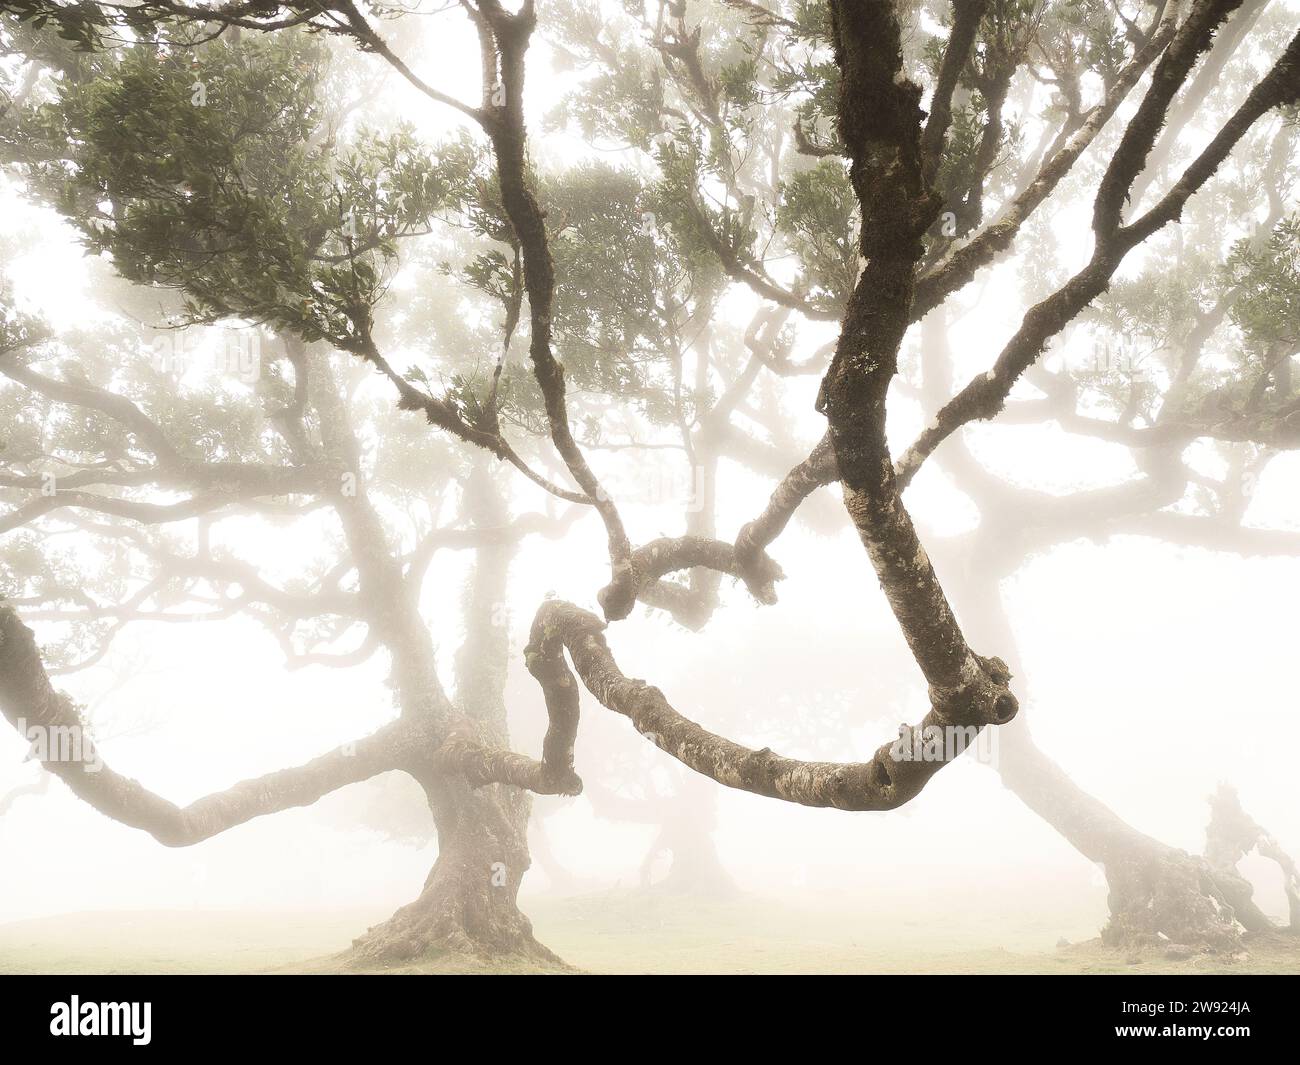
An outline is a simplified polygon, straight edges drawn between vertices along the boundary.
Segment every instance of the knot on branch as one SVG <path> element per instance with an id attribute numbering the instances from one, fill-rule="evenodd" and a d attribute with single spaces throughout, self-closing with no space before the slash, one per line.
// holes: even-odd
<path id="1" fill-rule="evenodd" d="M 973 653 L 966 663 L 962 682 L 952 687 L 930 685 L 930 695 L 933 709 L 946 723 L 959 724 L 1004 725 L 1013 720 L 1019 709 L 1018 701 L 1009 688 L 1010 672 L 1005 662 L 997 657 L 984 657 Z"/>
<path id="2" fill-rule="evenodd" d="M 611 622 L 625 619 L 631 614 L 642 586 L 646 581 L 646 576 L 637 562 L 636 553 L 614 563 L 611 581 L 597 592 L 596 598 L 607 621 Z"/>
<path id="3" fill-rule="evenodd" d="M 777 601 L 775 582 L 784 579 L 785 573 L 781 567 L 756 540 L 754 523 L 749 523 L 740 530 L 734 546 L 735 565 L 737 573 L 752 596 L 763 605 L 774 605 Z"/>

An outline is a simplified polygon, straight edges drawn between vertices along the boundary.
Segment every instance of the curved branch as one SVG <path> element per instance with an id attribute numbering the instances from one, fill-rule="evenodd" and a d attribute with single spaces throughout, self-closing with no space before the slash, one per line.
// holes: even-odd
<path id="1" fill-rule="evenodd" d="M 387 43 L 370 25 L 351 0 L 346 0 L 338 6 L 346 18 L 353 35 L 364 51 L 369 51 L 381 56 L 405 79 L 419 91 L 434 101 L 453 108 L 482 125 L 487 121 L 484 112 L 433 88 L 416 75 L 403 60 L 394 53 Z"/>
<path id="2" fill-rule="evenodd" d="M 628 718 L 640 733 L 686 766 L 728 787 L 803 805 L 855 811 L 892 810 L 913 799 L 942 767 L 967 748 L 986 724 L 1003 723 L 997 704 L 970 697 L 960 705 L 934 706 L 917 728 L 901 727 L 899 741 L 882 746 L 867 763 L 808 762 L 776 755 L 770 749 L 752 750 L 714 734 L 676 712 L 659 689 L 623 675 L 603 637 L 604 622 L 570 603 L 550 599 L 539 608 L 525 653 L 529 671 L 541 684 L 552 724 L 546 740 L 547 760 L 559 766 L 571 765 L 578 720 L 578 687 L 562 655 L 566 650 L 584 684 L 603 706 Z M 919 745 L 935 738 L 935 728 L 943 738 L 931 758 L 914 756 Z M 993 659 L 995 677 L 1006 683 L 1005 667 Z"/>
<path id="3" fill-rule="evenodd" d="M 148 503 L 96 495 L 83 492 L 58 490 L 52 495 L 42 497 L 16 508 L 0 518 L 0 535 L 22 526 L 43 515 L 68 507 L 88 510 L 145 524 L 162 524 L 185 520 L 214 511 L 237 501 L 239 497 L 227 492 L 208 492 L 171 504 Z"/>
<path id="4" fill-rule="evenodd" d="M 299 766 L 247 780 L 181 808 L 109 768 L 102 760 L 73 704 L 51 686 L 33 635 L 10 606 L 0 606 L 0 711 L 27 738 L 34 728 L 46 736 L 70 738 L 75 756 L 47 741 L 43 766 L 64 781 L 79 798 L 120 823 L 147 831 L 167 847 L 190 846 L 261 815 L 311 804 L 329 792 L 400 766 L 402 759 L 402 729 L 393 723 L 369 736 Z"/>
<path id="5" fill-rule="evenodd" d="M 981 22 L 990 0 L 953 0 L 954 18 L 929 108 L 930 112 L 922 134 L 921 147 L 928 175 L 932 179 L 940 161 L 943 146 L 952 117 L 952 98 L 962 72 L 970 57 Z"/>
<path id="6" fill-rule="evenodd" d="M 779 536 L 804 500 L 818 488 L 838 481 L 838 472 L 829 435 L 825 435 L 805 460 L 793 468 L 779 483 L 761 515 L 741 529 L 735 541 L 735 553 L 739 564 L 746 566 Z"/>
<path id="7" fill-rule="evenodd" d="M 535 377 L 542 393 L 552 442 L 576 482 L 596 508 L 606 528 L 611 562 L 625 559 L 632 549 L 615 502 L 603 489 L 572 434 L 568 418 L 564 369 L 554 356 L 551 342 L 555 276 L 545 217 L 526 176 L 527 141 L 523 109 L 524 59 L 537 18 L 533 0 L 526 0 L 515 15 L 505 10 L 498 0 L 481 0 L 474 18 L 485 52 L 496 57 L 504 103 L 491 102 L 498 88 L 485 80 L 483 87 L 487 131 L 495 152 L 502 205 L 519 242 L 523 259 L 524 287 L 529 303 L 531 334 L 529 352 Z"/>
<path id="8" fill-rule="evenodd" d="M 14 381 L 53 400 L 98 411 L 124 426 L 154 453 L 162 461 L 177 465 L 183 465 L 183 458 L 168 440 L 160 427 L 129 400 L 88 384 L 71 383 L 50 378 L 31 370 L 29 366 L 3 359 L 0 363 L 0 373 Z"/>
<path id="9" fill-rule="evenodd" d="M 761 603 L 769 605 L 776 601 L 774 582 L 784 576 L 779 566 L 759 549 L 741 557 L 732 544 L 704 537 L 687 535 L 682 537 L 657 539 L 635 550 L 622 562 L 616 564 L 612 581 L 596 595 L 607 620 L 622 620 L 630 614 L 638 598 L 662 577 L 672 572 L 699 567 L 734 576 L 744 581 L 751 594 Z"/>

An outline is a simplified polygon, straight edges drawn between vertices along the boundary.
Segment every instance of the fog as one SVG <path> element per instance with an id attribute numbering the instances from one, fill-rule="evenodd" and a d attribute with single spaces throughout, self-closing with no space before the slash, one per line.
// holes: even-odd
<path id="1" fill-rule="evenodd" d="M 525 652 L 539 606 L 567 602 L 608 621 L 603 635 L 621 673 L 657 688 L 677 714 L 742 747 L 807 762 L 865 764 L 931 711 L 935 695 L 836 482 L 816 488 L 765 550 L 785 573 L 765 605 L 731 572 L 715 573 L 718 603 L 690 626 L 647 592 L 624 619 L 606 617 L 611 534 L 596 506 L 556 497 L 505 460 L 414 411 L 349 330 L 336 342 L 261 306 L 248 271 L 279 217 L 266 216 L 226 276 L 156 246 L 185 238 L 204 187 L 186 171 L 202 153 L 162 142 L 150 164 L 127 163 L 93 120 L 94 86 L 126 75 L 37 53 L 40 29 L 6 20 L 0 69 L 6 88 L 0 206 L 6 348 L 0 387 L 0 592 L 34 634 L 53 686 L 70 697 L 103 765 L 177 806 L 306 762 L 424 712 L 401 665 L 405 609 L 366 566 L 373 545 L 403 575 L 449 707 L 475 720 L 474 741 L 539 760 L 551 718 Z M 583 793 L 532 795 L 526 872 L 490 848 L 468 862 L 502 863 L 538 941 L 571 964 L 600 971 L 983 970 L 1040 966 L 1113 928 L 1127 930 L 1062 968 L 1185 944 L 1180 961 L 1227 955 L 1283 966 L 1269 950 L 1174 923 L 1138 928 L 1124 909 L 1168 852 L 1214 866 L 1210 797 L 1225 784 L 1282 855 L 1300 855 L 1295 591 L 1300 585 L 1300 463 L 1292 366 L 1300 346 L 1297 263 L 1300 138 L 1294 102 L 1263 113 L 1180 214 L 1129 251 L 1100 294 L 1049 336 L 994 418 L 966 418 L 927 455 L 901 498 L 971 650 L 1006 661 L 1019 710 L 891 809 L 824 809 L 708 779 L 677 748 L 603 705 L 569 644 L 582 706 L 571 760 Z M 807 239 L 781 221 L 793 179 L 827 157 L 795 151 L 796 115 L 829 144 L 834 122 L 777 76 L 830 46 L 730 4 L 539 4 L 522 99 L 532 182 L 545 209 L 555 263 L 555 354 L 566 368 L 569 427 L 634 547 L 690 534 L 730 545 L 829 429 L 818 398 L 857 272 L 857 205 L 845 220 L 848 280 L 837 290 Z M 470 769 L 380 770 L 176 847 L 95 808 L 9 727 L 0 730 L 0 971 L 250 970 L 318 964 L 423 895 L 445 833 L 474 800 L 524 791 L 484 780 L 448 799 L 429 778 Z M 368 137 L 408 136 L 448 168 L 458 136 L 479 146 L 468 174 L 439 177 L 460 201 L 421 203 L 397 220 L 369 305 L 375 341 L 396 377 L 425 395 L 493 406 L 515 244 L 503 221 L 480 222 L 500 196 L 485 132 L 342 34 L 244 30 L 192 48 L 207 112 L 241 116 L 234 65 L 204 83 L 213 55 L 258 45 L 244 65 L 296 69 L 268 43 L 295 33 L 311 52 L 322 141 L 282 147 L 287 160 L 321 149 L 341 190 Z M 1094 197 L 1152 81 L 1148 69 L 1012 242 L 902 338 L 883 431 L 898 460 L 967 382 L 989 372 L 1027 313 L 1092 261 Z M 922 272 L 993 224 L 1028 186 L 1063 124 L 1060 70 L 1075 70 L 1086 115 L 1136 48 L 1107 4 L 1079 17 L 1114 24 L 1115 62 L 1063 54 L 1060 4 L 992 5 L 1034 38 L 1012 67 L 978 218 L 953 238 L 936 215 Z M 1127 222 L 1156 206 L 1288 47 L 1300 6 L 1260 0 L 1241 5 L 1185 76 L 1151 160 L 1126 197 Z M 663 127 L 700 146 L 692 178 L 719 228 L 750 198 L 753 264 L 804 310 L 785 308 L 725 269 L 670 204 L 684 155 L 618 137 L 652 68 L 662 80 Z M 571 494 L 586 491 L 555 444 L 529 351 L 539 329 L 520 279 L 496 424 L 526 467 Z M 458 7 L 372 19 L 425 86 L 479 107 L 482 68 L 475 26 Z M 194 473 L 204 462 L 295 467 L 336 457 L 318 387 L 332 388 L 358 445 L 358 491 L 383 534 L 363 551 L 349 487 L 246 489 Z M 948 4 L 898 4 L 905 64 L 932 109 L 935 64 L 951 28 Z M 1296 881 L 1251 841 L 1234 869 L 1257 909 L 1280 928 L 1294 919 Z M 171 466 L 147 432 L 101 405 L 33 381 L 29 373 L 131 400 L 184 458 Z M 674 52 L 697 26 L 707 78 L 757 81 L 757 94 L 691 102 L 692 65 Z M 663 272 L 582 265 L 635 225 Z M 194 184 L 170 216 L 147 217 L 149 169 Z M 962 84 L 950 144 L 987 127 L 986 98 Z M 630 174 L 639 192 L 602 199 L 613 178 L 574 179 L 594 164 Z M 187 54 L 181 29 L 160 44 L 123 41 L 101 52 Z M 101 499 L 170 507 L 199 499 L 200 515 L 160 519 Z M 661 578 L 708 596 L 710 571 L 691 562 Z M 377 164 L 381 183 L 407 188 L 404 149 Z M 1117 9 L 1146 33 L 1164 8 L 1122 2 Z M 41 106 L 86 120 L 47 119 L 54 150 L 30 126 Z M 705 428 L 714 403 L 739 387 L 723 431 Z M 143 259 L 156 263 L 156 285 L 119 276 Z M 301 440 L 273 415 L 299 401 Z M 88 181 L 59 203 L 57 169 Z M 278 174 L 243 176 L 272 201 Z M 334 375 L 294 392 L 308 363 Z M 4 714 L 25 720 L 13 673 Z M 1130 833 L 1145 869 L 1125 881 Z M 22 323 L 39 323 L 43 338 L 9 344 Z M 500 262 L 485 282 L 474 262 L 493 251 Z M 802 25 L 804 6 L 766 5 Z M 91 210 L 113 234 L 95 247 Z M 264 288 L 295 284 L 267 266 Z M 1236 912 L 1231 934 L 1261 934 Z"/>

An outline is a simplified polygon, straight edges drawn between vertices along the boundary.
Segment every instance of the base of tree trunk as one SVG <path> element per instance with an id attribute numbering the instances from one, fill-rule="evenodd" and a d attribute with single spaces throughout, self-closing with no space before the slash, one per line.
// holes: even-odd
<path id="1" fill-rule="evenodd" d="M 511 901 L 508 905 L 493 902 L 479 891 L 469 892 L 464 884 L 444 883 L 436 867 L 419 898 L 355 940 L 343 957 L 345 964 L 356 969 L 380 968 L 453 957 L 487 964 L 516 961 L 561 969 L 571 968 L 534 937 L 530 921 Z"/>
<path id="2" fill-rule="evenodd" d="M 530 806 L 528 797 L 514 789 L 495 786 L 473 790 L 455 782 L 422 781 L 438 828 L 439 855 L 418 898 L 355 940 L 341 960 L 353 968 L 379 968 L 425 960 L 453 958 L 493 964 L 514 961 L 566 970 L 570 967 L 535 939 L 530 922 L 517 906 L 518 889 L 529 864 L 526 834 Z"/>
<path id="3" fill-rule="evenodd" d="M 700 899 L 727 900 L 736 898 L 743 893 L 722 865 L 713 846 L 711 837 L 705 837 L 703 841 L 691 840 L 655 844 L 648 853 L 642 868 L 642 888 L 658 892 L 687 896 Z M 651 882 L 650 875 L 655 859 L 666 850 L 671 854 L 671 866 L 666 876 L 657 882 Z"/>
<path id="4" fill-rule="evenodd" d="M 1103 868 L 1109 888 L 1110 919 L 1101 934 L 1105 946 L 1132 951 L 1178 945 L 1194 952 L 1207 949 L 1217 953 L 1240 952 L 1243 932 L 1273 933 L 1278 927 L 1252 902 L 1252 885 L 1233 870 L 1216 867 L 1204 857 L 1190 855 L 1133 829 L 1104 804 L 1078 786 L 1036 746 L 1020 718 L 1002 731 L 999 772 L 1008 788 L 1089 859 Z"/>
<path id="5" fill-rule="evenodd" d="M 1214 814 L 1206 834 L 1210 845 L 1204 858 L 1148 841 L 1119 851 L 1120 858 L 1107 864 L 1112 918 L 1103 934 L 1103 942 L 1133 946 L 1169 943 L 1227 953 L 1241 950 L 1243 932 L 1270 937 L 1286 932 L 1255 904 L 1253 885 L 1235 869 L 1246 851 L 1261 843 L 1270 855 L 1273 847 L 1285 874 L 1291 861 L 1241 810 L 1235 792 L 1223 787 L 1211 801 Z"/>
<path id="6" fill-rule="evenodd" d="M 1229 901 L 1222 878 L 1216 875 L 1205 860 L 1171 848 L 1161 847 L 1136 851 L 1106 864 L 1109 892 L 1110 919 L 1102 932 L 1103 944 L 1124 949 L 1176 945 L 1219 953 L 1239 952 L 1244 929 L 1235 906 Z"/>

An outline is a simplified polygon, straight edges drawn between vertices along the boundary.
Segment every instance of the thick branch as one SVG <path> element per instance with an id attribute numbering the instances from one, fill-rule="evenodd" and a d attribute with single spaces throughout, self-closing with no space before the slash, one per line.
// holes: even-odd
<path id="1" fill-rule="evenodd" d="M 64 781 L 76 795 L 113 820 L 148 832 L 165 845 L 175 847 L 195 844 L 258 816 L 312 803 L 329 792 L 397 767 L 401 759 L 400 731 L 393 725 L 300 766 L 248 780 L 180 808 L 105 765 L 72 703 L 51 686 L 33 635 L 11 607 L 0 605 L 0 711 L 27 739 L 35 735 L 44 738 L 44 767 Z"/>
<path id="2" fill-rule="evenodd" d="M 993 704 L 974 698 L 961 707 L 933 708 L 916 731 L 903 726 L 900 741 L 882 746 L 866 763 L 807 762 L 780 756 L 767 749 L 755 751 L 718 736 L 676 712 L 659 689 L 623 675 L 602 636 L 605 624 L 593 615 L 565 602 L 550 600 L 538 610 L 526 654 L 529 670 L 542 686 L 552 724 L 546 740 L 547 760 L 558 766 L 571 765 L 578 715 L 578 686 L 562 655 L 566 649 L 582 682 L 605 707 L 628 718 L 639 732 L 691 769 L 732 788 L 803 805 L 857 811 L 894 809 L 913 799 L 945 764 L 967 747 L 983 726 L 999 720 L 986 714 Z M 935 730 L 953 742 L 941 742 L 934 758 L 914 757 L 921 736 L 933 739 Z"/>
<path id="3" fill-rule="evenodd" d="M 509 14 L 497 0 L 480 0 L 477 23 L 486 44 L 490 33 L 498 63 L 504 102 L 499 105 L 492 103 L 499 87 L 484 83 L 484 110 L 490 117 L 486 127 L 495 152 L 502 203 L 522 250 L 525 289 L 529 302 L 531 330 L 529 353 L 544 402 L 552 441 L 573 478 L 594 504 L 606 527 L 611 561 L 624 559 L 632 549 L 614 501 L 605 493 L 574 438 L 569 424 L 563 366 L 554 357 L 551 344 L 555 273 L 543 214 L 526 176 L 526 136 L 523 107 L 525 56 L 536 18 L 532 0 L 526 0 L 517 14 Z"/>

